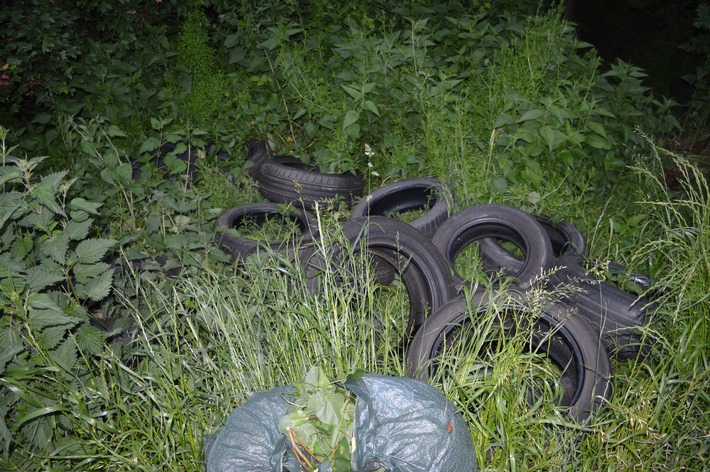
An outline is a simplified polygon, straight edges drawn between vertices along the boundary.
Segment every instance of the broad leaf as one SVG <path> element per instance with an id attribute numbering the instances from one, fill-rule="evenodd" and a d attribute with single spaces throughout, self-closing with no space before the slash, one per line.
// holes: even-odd
<path id="1" fill-rule="evenodd" d="M 66 175 L 66 170 L 61 172 L 55 173 L 43 177 L 40 183 L 35 186 L 32 193 L 39 201 L 43 205 L 55 213 L 64 215 L 63 210 L 56 200 L 59 190 L 59 186 L 62 180 Z"/>
<path id="2" fill-rule="evenodd" d="M 61 324 L 70 322 L 69 318 L 65 316 L 62 310 L 52 297 L 46 293 L 32 293 L 27 299 L 27 303 L 30 308 L 30 320 L 37 320 L 32 323 L 41 323 L 35 328 L 40 328 L 49 324 Z"/>
<path id="3" fill-rule="evenodd" d="M 141 145 L 139 152 L 140 155 L 146 153 L 151 152 L 160 147 L 161 143 L 159 139 L 154 137 L 150 137 L 144 141 Z"/>
<path id="4" fill-rule="evenodd" d="M 342 129 L 345 130 L 357 122 L 360 116 L 358 112 L 354 110 L 348 110 L 345 115 L 343 121 Z"/>
<path id="5" fill-rule="evenodd" d="M 69 240 L 66 233 L 56 233 L 51 237 L 39 242 L 39 248 L 41 252 L 59 264 L 64 265 L 67 261 L 67 255 L 69 244 Z"/>
<path id="6" fill-rule="evenodd" d="M 519 123 L 525 122 L 527 121 L 536 120 L 544 116 L 545 111 L 540 109 L 533 109 L 525 112 L 517 121 Z"/>
<path id="7" fill-rule="evenodd" d="M 53 350 L 49 353 L 52 360 L 66 371 L 68 372 L 72 372 L 77 360 L 77 355 L 76 344 L 70 339 L 65 340 L 67 341 L 61 343 Z"/>
<path id="8" fill-rule="evenodd" d="M 90 218 L 80 222 L 73 220 L 68 223 L 64 231 L 68 239 L 77 241 L 82 240 L 86 238 L 93 222 L 93 219 Z"/>
<path id="9" fill-rule="evenodd" d="M 42 264 L 28 269 L 26 279 L 30 290 L 34 292 L 39 292 L 56 283 L 64 280 L 64 276 L 61 271 L 56 268 L 48 267 L 46 264 Z"/>
<path id="10" fill-rule="evenodd" d="M 107 270 L 98 277 L 91 279 L 86 284 L 77 284 L 76 289 L 80 298 L 88 298 L 94 301 L 99 301 L 106 297 L 110 292 L 113 279 L 113 273 L 111 270 Z"/>
<path id="11" fill-rule="evenodd" d="M 110 125 L 106 133 L 109 137 L 127 137 L 127 136 L 118 126 L 114 125 Z"/>
<path id="12" fill-rule="evenodd" d="M 98 214 L 98 210 L 103 204 L 88 201 L 82 198 L 75 198 L 71 200 L 69 206 L 70 210 L 81 210 L 95 215 Z"/>
<path id="13" fill-rule="evenodd" d="M 90 354 L 97 355 L 103 351 L 104 345 L 103 343 L 104 337 L 101 331 L 97 328 L 87 323 L 86 323 L 77 330 L 75 337 L 78 346 L 81 350 Z"/>
<path id="14" fill-rule="evenodd" d="M 118 242 L 112 239 L 96 238 L 92 238 L 79 243 L 74 251 L 72 259 L 77 263 L 90 264 L 98 262 L 103 258 L 108 250 Z"/>
<path id="15" fill-rule="evenodd" d="M 72 271 L 78 282 L 84 284 L 90 280 L 98 277 L 110 269 L 109 263 L 101 262 L 91 264 L 77 264 L 72 267 Z"/>
<path id="16" fill-rule="evenodd" d="M 4 226 L 5 222 L 11 218 L 16 219 L 24 215 L 28 210 L 23 203 L 23 194 L 19 192 L 9 192 L 2 194 L 2 198 L 0 198 L 0 227 Z"/>
<path id="17" fill-rule="evenodd" d="M 56 348 L 64 339 L 71 326 L 67 325 L 62 325 L 58 326 L 50 326 L 43 329 L 39 334 L 39 338 L 43 343 L 46 348 L 50 350 Z"/>
<path id="18" fill-rule="evenodd" d="M 0 329 L 0 346 L 3 346 L 0 350 L 0 374 L 4 374 L 5 367 L 12 359 L 16 355 L 26 349 L 21 337 L 15 329 L 12 329 L 6 326 Z"/>

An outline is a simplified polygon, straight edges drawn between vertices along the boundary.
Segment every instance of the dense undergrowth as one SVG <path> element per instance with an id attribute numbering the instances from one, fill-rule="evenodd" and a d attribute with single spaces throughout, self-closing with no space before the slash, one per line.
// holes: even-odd
<path id="1" fill-rule="evenodd" d="M 588 236 L 592 258 L 619 262 L 654 276 L 661 299 L 647 332 L 649 356 L 614 366 L 613 393 L 607 405 L 585 425 L 571 424 L 553 404 L 528 405 L 508 380 L 525 364 L 512 350 L 501 352 L 495 378 L 439 386 L 465 412 L 482 470 L 702 470 L 709 458 L 710 267 L 708 186 L 702 173 L 680 156 L 662 151 L 662 139 L 680 131 L 669 101 L 654 96 L 643 83 L 644 71 L 620 62 L 602 70 L 591 46 L 576 41 L 573 26 L 536 2 L 482 2 L 425 4 L 299 2 L 183 2 L 169 1 L 71 2 L 33 0 L 2 12 L 1 140 L 0 267 L 0 468 L 12 470 L 200 470 L 204 434 L 213 433 L 252 392 L 294 382 L 316 364 L 337 379 L 359 368 L 390 375 L 406 374 L 399 346 L 407 310 L 406 293 L 396 284 L 386 288 L 372 284 L 332 285 L 324 298 L 308 293 L 295 259 L 266 253 L 236 267 L 213 245 L 214 221 L 228 207 L 263 200 L 245 168 L 245 145 L 250 138 L 269 139 L 280 154 L 291 153 L 332 172 L 365 171 L 369 189 L 403 177 L 435 175 L 454 189 L 454 208 L 494 201 L 573 222 Z M 320 223 L 327 228 L 349 216 L 338 204 L 319 210 Z M 662 176 L 668 166 L 679 169 L 681 191 L 668 190 Z M 192 166 L 177 157 L 187 151 L 196 157 Z M 468 409 L 474 391 L 478 407 Z"/>

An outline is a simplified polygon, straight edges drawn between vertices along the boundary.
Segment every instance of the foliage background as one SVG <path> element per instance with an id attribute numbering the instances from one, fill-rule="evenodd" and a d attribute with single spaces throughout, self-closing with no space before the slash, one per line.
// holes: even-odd
<path id="1" fill-rule="evenodd" d="M 116 2 L 28 0 L 0 10 L 0 90 L 2 137 L 0 342 L 7 347 L 0 358 L 0 466 L 12 470 L 201 469 L 203 434 L 214 432 L 250 392 L 295 382 L 317 363 L 336 379 L 359 368 L 394 375 L 404 375 L 402 359 L 387 349 L 375 351 L 375 317 L 395 346 L 404 311 L 390 308 L 405 303 L 401 291 L 388 294 L 383 307 L 376 287 L 334 289 L 327 300 L 318 300 L 301 288 L 298 262 L 268 254 L 236 267 L 213 245 L 214 221 L 228 207 L 262 200 L 245 169 L 245 145 L 251 138 L 268 139 L 279 153 L 295 155 L 330 172 L 364 171 L 370 189 L 402 177 L 437 176 L 455 191 L 454 210 L 478 203 L 498 202 L 573 222 L 587 235 L 594 259 L 616 261 L 655 277 L 665 296 L 646 334 L 653 347 L 649 357 L 615 366 L 614 393 L 607 407 L 587 425 L 570 425 L 552 404 L 533 409 L 521 403 L 506 378 L 521 363 L 514 357 L 501 356 L 498 384 L 440 387 L 465 410 L 483 470 L 702 470 L 708 456 L 708 288 L 709 270 L 707 186 L 702 171 L 682 157 L 664 152 L 659 146 L 683 130 L 672 102 L 651 92 L 642 69 L 620 61 L 603 67 L 593 48 L 577 39 L 573 25 L 562 21 L 558 7 L 537 2 L 385 2 L 256 2 L 121 0 Z M 346 209 L 334 205 L 318 215 L 326 228 L 348 217 Z M 668 167 L 680 169 L 681 193 L 668 190 L 661 174 Z M 481 410 L 466 410 L 466 392 L 483 391 L 489 399 Z M 706 11 L 698 10 L 698 26 L 704 35 Z"/>

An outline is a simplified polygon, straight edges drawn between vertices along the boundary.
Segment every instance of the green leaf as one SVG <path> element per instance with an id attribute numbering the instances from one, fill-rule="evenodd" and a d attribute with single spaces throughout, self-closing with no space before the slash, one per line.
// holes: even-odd
<path id="1" fill-rule="evenodd" d="M 107 270 L 98 277 L 88 280 L 88 282 L 84 284 L 78 283 L 76 288 L 79 296 L 82 298 L 88 298 L 94 301 L 99 301 L 105 298 L 110 292 L 112 285 L 113 277 L 113 273 L 111 270 Z"/>
<path id="2" fill-rule="evenodd" d="M 611 144 L 608 139 L 606 139 L 596 134 L 591 134 L 587 136 L 587 144 L 596 149 L 600 149 L 609 150 L 611 149 Z"/>
<path id="3" fill-rule="evenodd" d="M 123 163 L 113 169 L 113 175 L 116 180 L 121 183 L 128 183 L 132 181 L 133 177 L 133 166 L 129 163 Z"/>
<path id="4" fill-rule="evenodd" d="M 28 210 L 23 202 L 23 194 L 19 192 L 8 192 L 3 194 L 0 200 L 0 228 L 3 227 L 10 218 L 17 219 L 23 216 Z"/>
<path id="5" fill-rule="evenodd" d="M 7 167 L 2 167 L 3 172 L 0 172 L 0 185 L 3 185 L 7 183 L 14 182 L 20 182 L 23 176 L 22 172 L 13 168 Z"/>
<path id="6" fill-rule="evenodd" d="M 32 193 L 40 203 L 55 213 L 64 215 L 63 210 L 56 200 L 57 195 L 59 191 L 59 186 L 66 172 L 59 172 L 43 177 L 41 182 L 34 187 Z"/>
<path id="7" fill-rule="evenodd" d="M 533 109 L 525 112 L 517 121 L 517 123 L 520 123 L 533 120 L 536 120 L 544 116 L 545 112 L 544 110 L 537 109 Z"/>
<path id="8" fill-rule="evenodd" d="M 56 233 L 49 238 L 40 241 L 38 245 L 41 253 L 49 257 L 56 262 L 63 265 L 67 263 L 67 255 L 69 244 L 69 240 L 66 233 Z"/>
<path id="9" fill-rule="evenodd" d="M 379 112 L 375 103 L 369 100 L 366 100 L 363 104 L 364 109 L 368 110 L 374 114 L 379 117 L 380 116 Z"/>
<path id="10" fill-rule="evenodd" d="M 70 210 L 79 210 L 84 211 L 88 213 L 96 215 L 98 214 L 98 210 L 103 204 L 88 201 L 82 198 L 75 198 L 71 200 L 69 206 Z"/>
<path id="11" fill-rule="evenodd" d="M 343 90 L 352 98 L 357 101 L 361 100 L 363 97 L 363 93 L 358 89 L 350 85 L 342 85 Z"/>
<path id="12" fill-rule="evenodd" d="M 348 110 L 345 115 L 343 121 L 342 129 L 345 130 L 355 124 L 358 120 L 360 116 L 358 112 L 354 110 Z"/>
<path id="13" fill-rule="evenodd" d="M 32 410 L 28 413 L 21 417 L 17 418 L 17 422 L 15 424 L 15 428 L 19 428 L 24 424 L 28 422 L 44 416 L 56 414 L 56 413 L 69 411 L 69 407 L 62 405 L 55 405 Z"/>
<path id="14" fill-rule="evenodd" d="M 39 338 L 43 343 L 45 347 L 49 350 L 56 348 L 65 338 L 71 326 L 67 325 L 60 325 L 56 326 L 50 326 L 43 329 L 39 334 Z"/>
<path id="15" fill-rule="evenodd" d="M 73 255 L 74 262 L 88 264 L 99 262 L 110 248 L 118 242 L 112 239 L 96 238 L 92 238 L 79 243 L 76 248 Z"/>
<path id="16" fill-rule="evenodd" d="M 604 138 L 608 138 L 607 137 L 604 126 L 601 123 L 597 122 L 590 122 L 592 121 L 588 122 L 587 126 L 598 135 Z"/>
<path id="17" fill-rule="evenodd" d="M 514 123 L 513 119 L 510 115 L 506 113 L 501 113 L 503 114 L 498 115 L 494 123 L 493 128 L 500 128 Z"/>
<path id="18" fill-rule="evenodd" d="M 14 358 L 14 356 L 25 350 L 26 346 L 23 342 L 21 337 L 16 330 L 6 326 L 0 329 L 0 345 L 3 349 L 0 349 L 0 374 L 4 374 L 6 365 Z"/>
<path id="19" fill-rule="evenodd" d="M 144 141 L 141 145 L 139 152 L 139 154 L 143 154 L 149 152 L 151 152 L 158 148 L 161 144 L 160 140 L 154 137 L 150 137 Z"/>
<path id="20" fill-rule="evenodd" d="M 90 218 L 80 222 L 73 220 L 68 223 L 64 231 L 68 239 L 76 241 L 85 239 L 87 236 L 93 222 L 93 219 Z"/>
<path id="21" fill-rule="evenodd" d="M 101 331 L 97 328 L 87 323 L 83 324 L 76 333 L 75 338 L 78 346 L 81 350 L 93 355 L 97 355 L 103 352 L 104 343 L 103 345 L 104 338 Z"/>
<path id="22" fill-rule="evenodd" d="M 34 292 L 38 292 L 56 283 L 64 280 L 64 276 L 61 271 L 55 268 L 51 268 L 44 264 L 42 264 L 28 269 L 26 279 L 30 290 Z"/>
<path id="23" fill-rule="evenodd" d="M 85 264 L 81 263 L 75 264 L 72 268 L 73 273 L 79 283 L 86 283 L 92 279 L 97 278 L 110 269 L 109 263 L 101 262 L 91 264 Z"/>
<path id="24" fill-rule="evenodd" d="M 51 297 L 45 293 L 34 293 L 29 295 L 27 302 L 30 308 L 30 320 L 34 319 L 36 323 L 41 323 L 35 326 L 37 328 L 50 324 L 62 324 L 70 322 L 70 319 L 64 315 L 63 311 Z"/>
<path id="25" fill-rule="evenodd" d="M 544 126 L 539 132 L 544 139 L 547 144 L 549 152 L 552 152 L 558 148 L 562 144 L 563 144 L 566 138 L 565 134 L 558 130 L 552 128 L 548 126 Z"/>
<path id="26" fill-rule="evenodd" d="M 339 392 L 328 392 L 322 391 L 313 395 L 309 400 L 309 407 L 312 407 L 318 419 L 322 422 L 328 425 L 339 425 L 342 421 L 341 414 L 346 398 L 345 393 Z"/>
<path id="27" fill-rule="evenodd" d="M 106 132 L 106 134 L 110 137 L 127 137 L 127 136 L 118 126 L 111 124 L 113 125 L 110 125 Z"/>
<path id="28" fill-rule="evenodd" d="M 70 338 L 64 342 L 59 344 L 54 350 L 50 351 L 51 359 L 62 368 L 66 371 L 71 373 L 73 370 L 77 360 L 77 353 L 76 344 Z"/>

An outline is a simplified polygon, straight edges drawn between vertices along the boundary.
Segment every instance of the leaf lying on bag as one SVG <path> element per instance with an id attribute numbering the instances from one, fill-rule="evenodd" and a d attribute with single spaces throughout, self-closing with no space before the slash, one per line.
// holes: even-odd
<path id="1" fill-rule="evenodd" d="M 303 381 L 294 385 L 296 389 L 295 398 L 279 422 L 279 429 L 289 440 L 294 454 L 305 471 L 315 471 L 322 462 L 329 461 L 334 472 L 343 472 L 350 471 L 350 461 L 355 401 L 355 397 L 347 390 L 331 381 L 320 367 L 314 366 L 307 374 Z"/>

